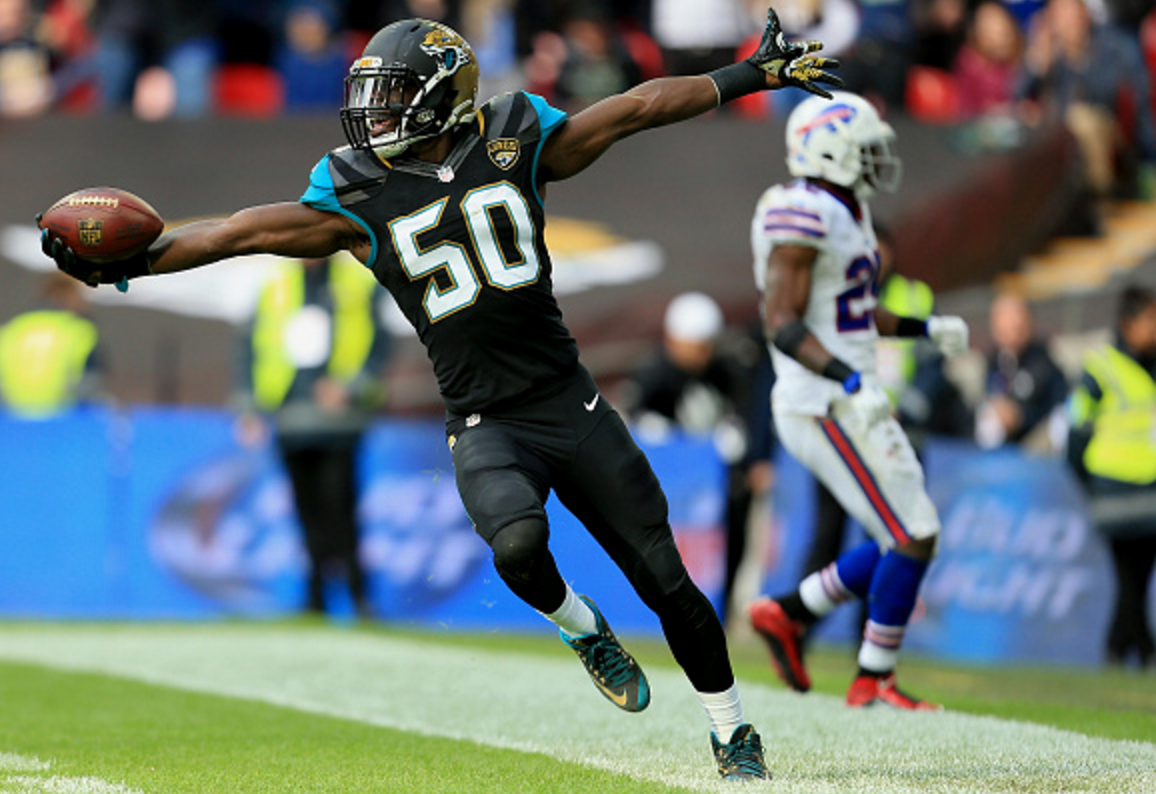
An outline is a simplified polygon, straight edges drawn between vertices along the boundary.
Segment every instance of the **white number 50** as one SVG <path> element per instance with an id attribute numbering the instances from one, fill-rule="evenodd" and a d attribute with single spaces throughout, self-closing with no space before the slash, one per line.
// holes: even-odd
<path id="1" fill-rule="evenodd" d="M 540 264 L 534 243 L 535 232 L 528 203 L 519 191 L 507 181 L 472 190 L 461 201 L 461 209 L 469 228 L 476 256 L 490 285 L 507 291 L 536 282 L 539 276 Z M 441 242 L 423 251 L 417 244 L 417 236 L 436 227 L 440 221 L 448 199 L 443 199 L 416 212 L 393 220 L 389 225 L 392 240 L 402 266 L 411 280 L 430 277 L 423 304 L 432 323 L 474 303 L 482 289 L 465 247 L 456 242 Z M 508 261 L 498 239 L 491 212 L 504 208 L 514 231 L 514 246 L 521 261 Z M 444 269 L 450 282 L 449 288 L 441 290 L 432 275 Z"/>

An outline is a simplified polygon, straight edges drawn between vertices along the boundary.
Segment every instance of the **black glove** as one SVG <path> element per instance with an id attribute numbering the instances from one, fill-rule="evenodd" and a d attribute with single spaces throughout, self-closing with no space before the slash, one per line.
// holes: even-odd
<path id="1" fill-rule="evenodd" d="M 126 291 L 129 279 L 152 274 L 146 250 L 127 259 L 105 262 L 97 262 L 79 257 L 72 248 L 59 238 L 52 235 L 48 229 L 41 229 L 41 241 L 43 253 L 54 260 L 59 270 L 91 287 L 95 287 L 102 283 L 115 284 L 120 291 Z M 42 214 L 37 214 L 35 219 L 39 228 Z"/>
<path id="2" fill-rule="evenodd" d="M 757 49 L 746 61 L 779 79 L 784 86 L 794 86 L 826 98 L 832 98 L 831 92 L 815 84 L 822 83 L 836 87 L 843 87 L 843 82 L 838 76 L 828 73 L 823 69 L 839 67 L 839 60 L 808 54 L 823 48 L 820 41 L 796 42 L 787 42 L 783 35 L 780 22 L 773 8 L 769 8 L 767 26 Z"/>

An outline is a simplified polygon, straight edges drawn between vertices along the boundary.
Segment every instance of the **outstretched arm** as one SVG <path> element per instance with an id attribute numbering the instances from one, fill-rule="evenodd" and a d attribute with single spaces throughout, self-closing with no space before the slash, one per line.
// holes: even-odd
<path id="1" fill-rule="evenodd" d="M 367 261 L 371 251 L 371 242 L 362 228 L 346 216 L 315 209 L 298 202 L 285 202 L 246 208 L 227 217 L 197 221 L 177 227 L 163 234 L 144 252 L 129 259 L 103 263 L 85 260 L 46 230 L 42 231 L 44 252 L 54 260 L 62 271 L 91 286 L 103 283 L 116 283 L 123 289 L 128 279 L 145 275 L 177 272 L 198 267 L 230 257 L 258 253 L 266 253 L 292 257 L 325 257 L 342 250 L 349 250 L 362 261 Z"/>
<path id="2" fill-rule="evenodd" d="M 540 180 L 544 182 L 565 179 L 578 173 L 590 165 L 614 143 L 637 132 L 692 118 L 740 96 L 763 90 L 795 86 L 826 97 L 831 96 L 819 83 L 840 86 L 841 80 L 823 69 L 839 66 L 837 61 L 809 54 L 821 48 L 820 42 L 786 43 L 776 13 L 769 8 L 767 26 L 759 46 L 750 58 L 705 75 L 655 79 L 637 86 L 624 93 L 609 97 L 576 114 L 546 141 L 539 162 Z"/>
<path id="3" fill-rule="evenodd" d="M 345 216 L 315 209 L 299 202 L 285 202 L 246 208 L 227 217 L 193 222 L 166 232 L 148 250 L 153 274 L 171 273 L 194 268 L 234 256 L 263 253 L 299 258 L 323 258 L 342 250 L 349 250 L 362 261 L 369 255 L 370 239 L 358 225 Z"/>
<path id="4" fill-rule="evenodd" d="M 570 117 L 562 127 L 547 140 L 539 160 L 539 179 L 544 182 L 566 179 L 582 171 L 596 160 L 614 143 L 637 132 L 692 118 L 718 106 L 718 92 L 710 77 L 696 76 L 654 79 L 635 87 L 624 93 L 611 96 Z"/>

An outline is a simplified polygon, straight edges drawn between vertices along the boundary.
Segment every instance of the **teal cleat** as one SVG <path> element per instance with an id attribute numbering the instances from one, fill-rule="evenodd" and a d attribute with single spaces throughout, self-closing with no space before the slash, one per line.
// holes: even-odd
<path id="1" fill-rule="evenodd" d="M 771 778 L 765 764 L 761 740 L 751 724 L 741 724 L 733 733 L 729 743 L 722 744 L 715 733 L 711 731 L 711 741 L 713 752 L 719 768 L 719 773 L 724 779 L 734 781 L 766 780 Z"/>
<path id="2" fill-rule="evenodd" d="M 640 712 L 648 706 L 650 699 L 650 689 L 645 675 L 635 660 L 620 644 L 592 600 L 585 596 L 579 596 L 594 612 L 598 633 L 572 638 L 560 631 L 561 639 L 576 652 L 597 688 L 606 698 L 625 711 Z"/>

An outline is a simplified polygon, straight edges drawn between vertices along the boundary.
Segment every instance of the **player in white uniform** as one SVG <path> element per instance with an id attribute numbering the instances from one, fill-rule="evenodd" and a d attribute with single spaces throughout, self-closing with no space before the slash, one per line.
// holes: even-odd
<path id="1" fill-rule="evenodd" d="M 940 526 L 937 513 L 925 490 L 922 469 L 875 375 L 876 340 L 881 336 L 928 336 L 947 355 L 967 348 L 967 326 L 959 317 L 900 318 L 876 306 L 880 258 L 867 201 L 877 189 L 895 191 L 902 173 L 893 131 L 860 96 L 839 91 L 831 102 L 805 100 L 787 119 L 788 168 L 797 181 L 769 188 L 760 199 L 751 225 L 755 275 L 776 374 L 771 407 L 783 447 L 805 465 L 866 528 L 873 538 L 802 581 L 797 591 L 778 598 L 760 598 L 749 607 L 753 627 L 768 643 L 776 671 L 792 689 L 805 693 L 811 685 L 802 657 L 801 638 L 811 623 L 852 598 L 869 598 L 868 618 L 858 659 L 859 671 L 847 694 L 847 704 L 857 707 L 881 702 L 904 709 L 938 708 L 898 690 L 894 675 L 899 649 L 925 571 L 935 549 Z"/>

